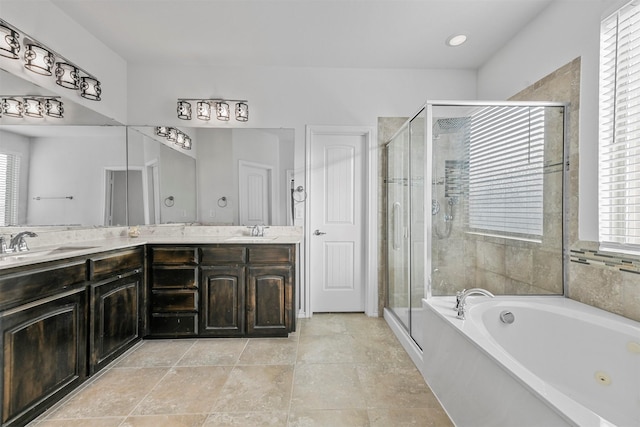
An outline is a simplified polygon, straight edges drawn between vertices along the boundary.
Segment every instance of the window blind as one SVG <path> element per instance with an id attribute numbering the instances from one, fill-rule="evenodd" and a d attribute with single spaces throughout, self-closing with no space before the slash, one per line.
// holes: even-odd
<path id="1" fill-rule="evenodd" d="M 609 17 L 603 20 L 601 26 L 600 56 L 599 173 L 599 239 L 604 245 L 618 246 L 623 249 L 640 250 L 640 7 L 628 4 Z"/>
<path id="2" fill-rule="evenodd" d="M 14 225 L 18 223 L 18 200 L 19 180 L 20 156 L 13 154 L 6 154 L 0 153 L 0 225 L 5 226 Z"/>
<path id="3" fill-rule="evenodd" d="M 499 235 L 537 237 L 543 235 L 543 173 L 544 151 L 544 107 L 515 107 L 496 106 L 484 108 L 472 116 L 471 123 L 469 149 L 469 192 L 467 214 L 468 227 L 471 231 L 486 232 Z"/>

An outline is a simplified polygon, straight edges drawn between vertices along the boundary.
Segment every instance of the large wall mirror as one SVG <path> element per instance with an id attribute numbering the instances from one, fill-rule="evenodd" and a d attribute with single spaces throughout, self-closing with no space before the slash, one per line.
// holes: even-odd
<path id="1" fill-rule="evenodd" d="M 291 225 L 291 183 L 294 165 L 294 129 L 196 128 L 181 128 L 193 141 L 192 150 L 186 150 L 155 134 L 155 127 L 141 126 L 129 126 L 128 131 L 128 186 L 129 225 L 180 223 L 193 223 L 205 225 Z"/>
<path id="2" fill-rule="evenodd" d="M 188 151 L 177 147 L 155 134 L 155 126 L 126 126 L 74 102 L 70 99 L 60 98 L 64 105 L 64 118 L 41 118 L 0 116 L 0 227 L 84 227 L 179 223 L 211 225 L 292 225 L 291 184 L 294 166 L 294 129 L 204 128 L 183 128 L 193 139 L 193 149 Z M 0 95 L 33 95 L 43 97 L 56 95 L 49 91 L 19 77 L 0 69 Z"/>
<path id="3" fill-rule="evenodd" d="M 77 227 L 126 225 L 126 128 L 113 120 L 63 97 L 64 118 L 41 117 L 11 117 L 5 114 L 0 117 L 0 227 L 14 227 L 70 226 Z M 22 96 L 27 95 L 54 96 L 46 90 L 0 69 L 0 95 Z"/>

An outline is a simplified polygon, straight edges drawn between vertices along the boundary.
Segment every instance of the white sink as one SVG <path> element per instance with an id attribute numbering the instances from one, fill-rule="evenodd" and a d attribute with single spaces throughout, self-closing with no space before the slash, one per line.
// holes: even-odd
<path id="1" fill-rule="evenodd" d="M 277 239 L 277 236 L 234 236 L 226 239 L 224 240 L 231 242 L 261 242 L 272 241 Z"/>

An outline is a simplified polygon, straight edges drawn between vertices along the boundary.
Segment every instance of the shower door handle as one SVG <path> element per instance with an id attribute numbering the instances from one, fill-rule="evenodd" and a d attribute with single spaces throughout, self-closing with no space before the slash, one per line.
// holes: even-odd
<path id="1" fill-rule="evenodd" d="M 323 232 L 322 232 L 317 229 L 316 229 L 313 234 L 317 236 L 324 235 L 327 233 Z"/>

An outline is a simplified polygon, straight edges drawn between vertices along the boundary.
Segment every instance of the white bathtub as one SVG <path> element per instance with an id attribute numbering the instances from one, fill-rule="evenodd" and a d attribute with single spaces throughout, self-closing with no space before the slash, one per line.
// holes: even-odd
<path id="1" fill-rule="evenodd" d="M 452 297 L 436 297 L 423 301 L 425 320 L 423 355 L 423 375 L 457 426 L 553 426 L 574 425 L 582 427 L 600 426 L 640 427 L 640 323 L 561 297 L 468 297 L 466 320 L 457 319 Z M 503 323 L 499 318 L 502 311 L 511 311 L 516 318 L 512 324 Z"/>

